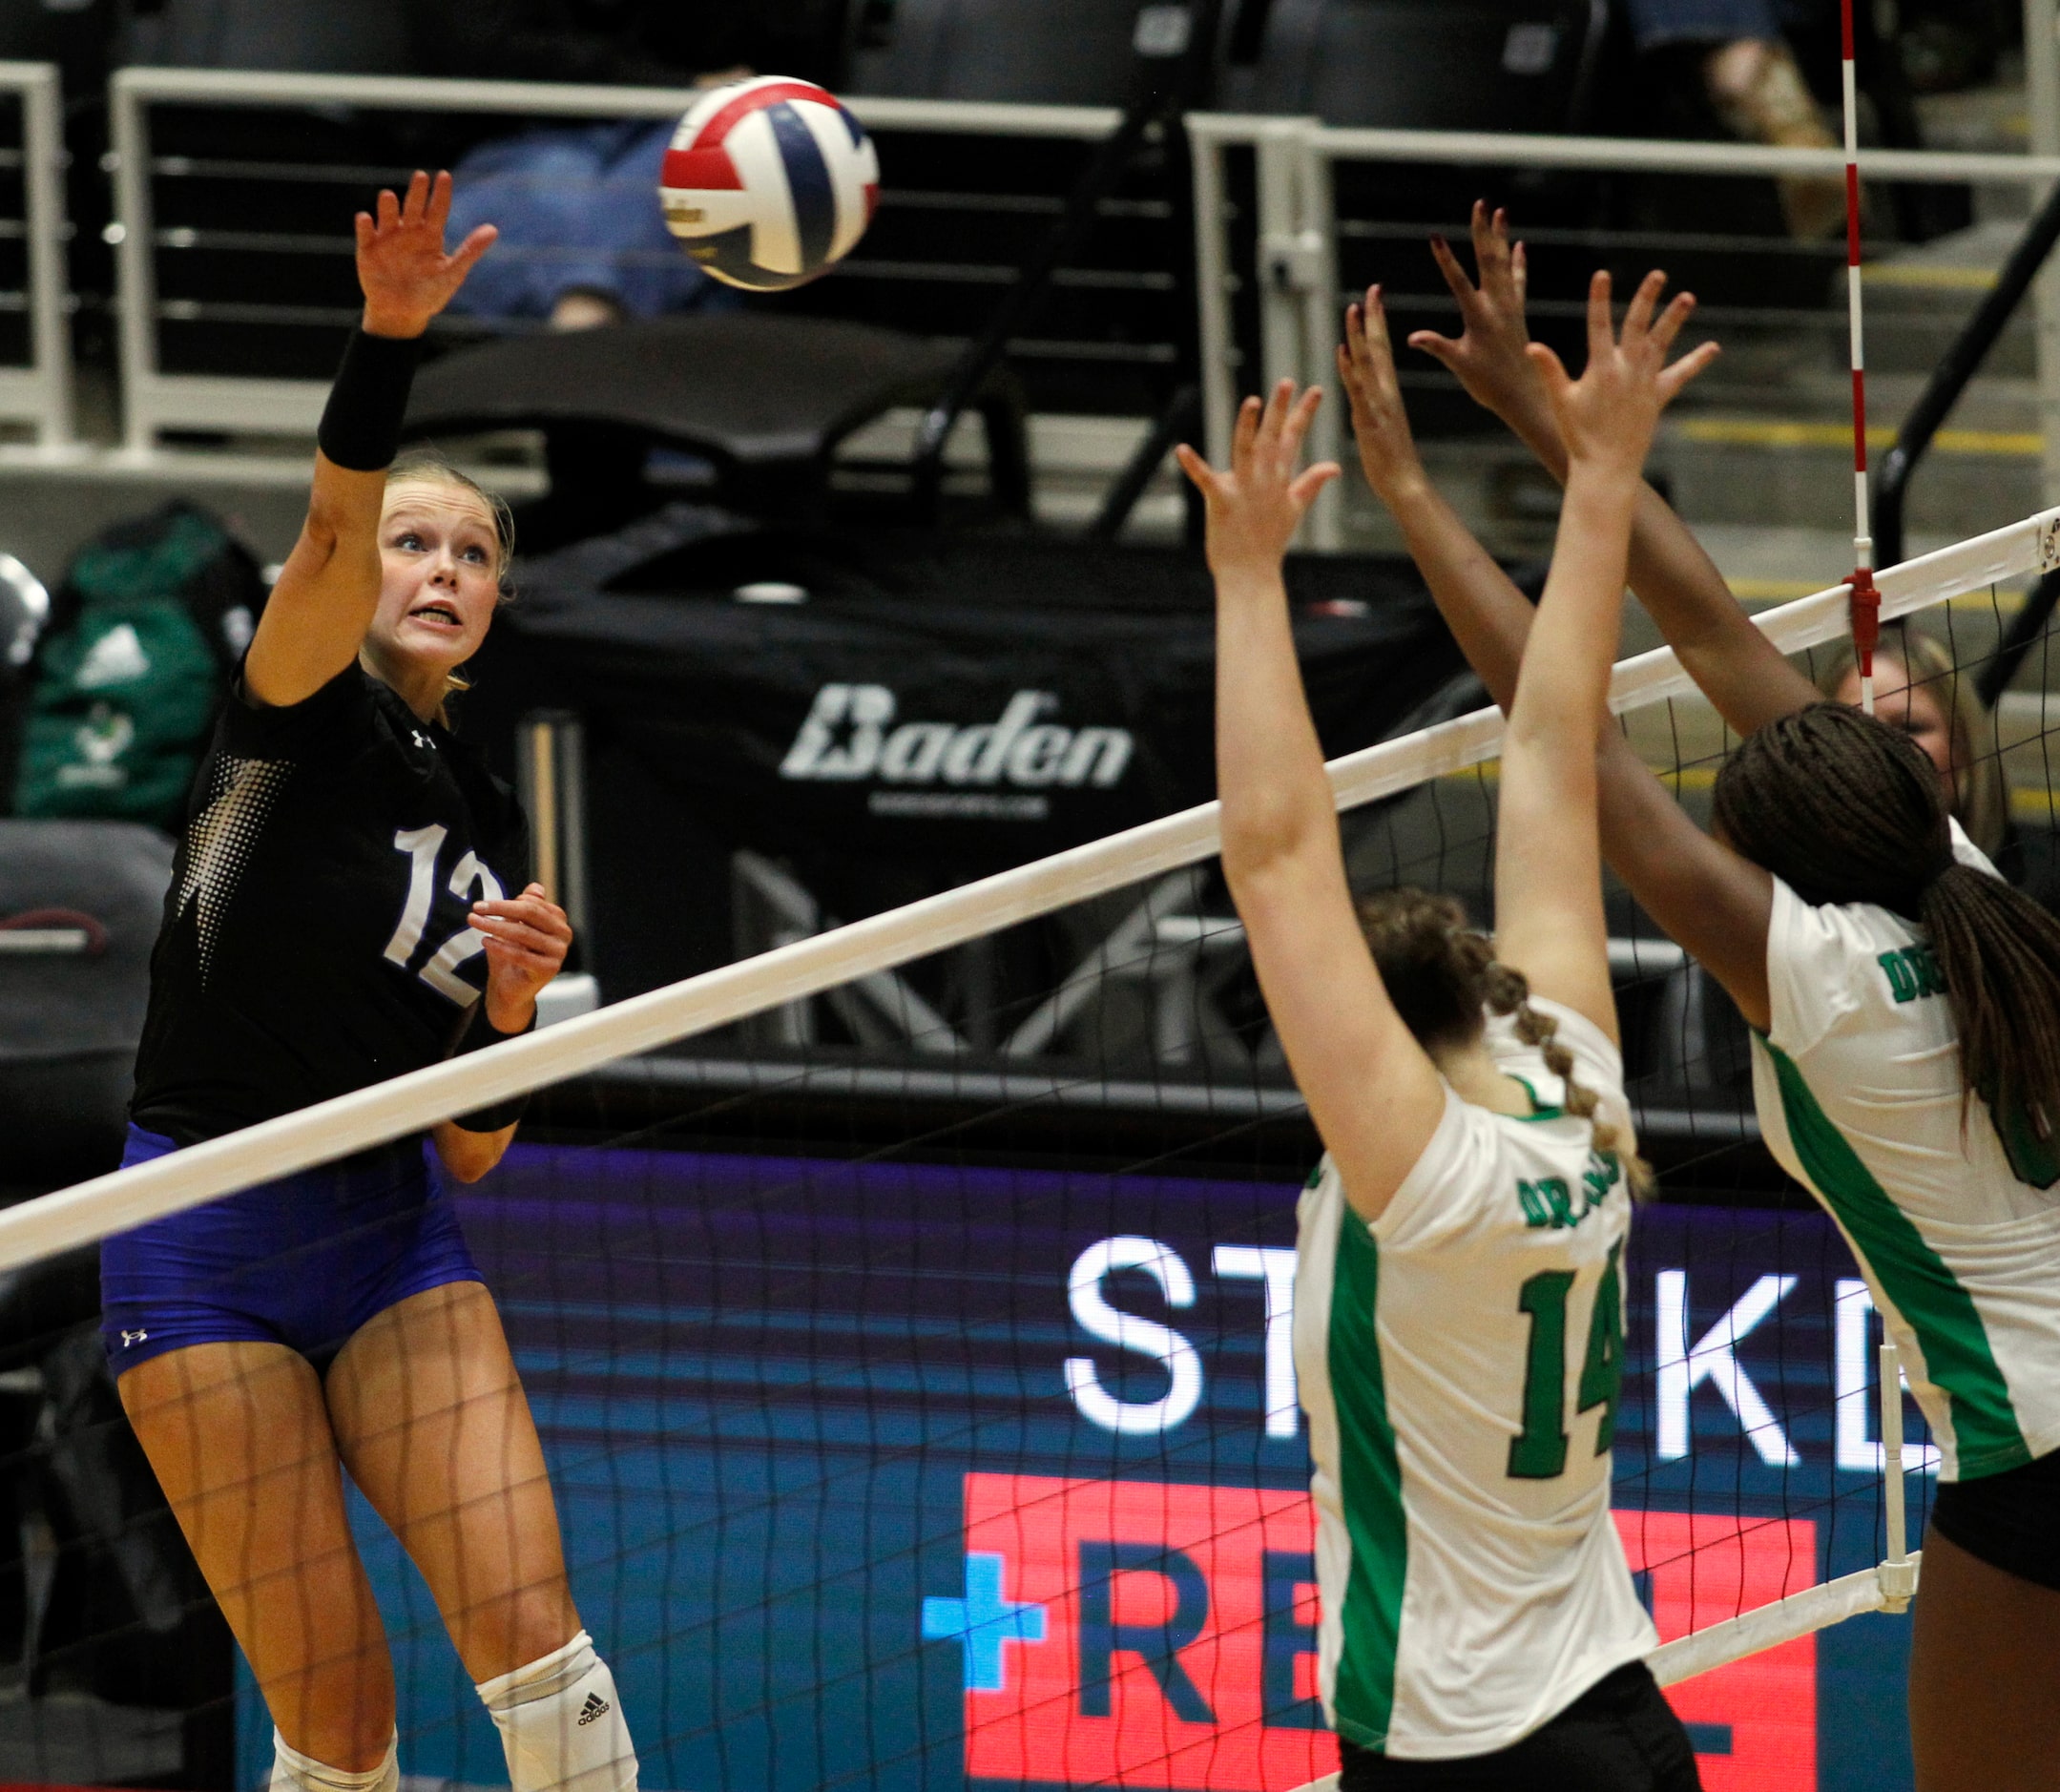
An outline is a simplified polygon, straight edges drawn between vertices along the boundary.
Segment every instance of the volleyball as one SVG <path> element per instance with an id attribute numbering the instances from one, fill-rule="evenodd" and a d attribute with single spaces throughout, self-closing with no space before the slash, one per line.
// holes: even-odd
<path id="1" fill-rule="evenodd" d="M 850 251 L 864 234 L 877 203 L 879 175 L 876 150 L 856 118 L 827 90 L 801 80 L 768 75 L 718 88 L 704 95 L 681 119 L 664 159 L 658 191 L 668 227 L 708 275 L 736 288 L 763 292 L 789 289 L 820 276 Z"/>

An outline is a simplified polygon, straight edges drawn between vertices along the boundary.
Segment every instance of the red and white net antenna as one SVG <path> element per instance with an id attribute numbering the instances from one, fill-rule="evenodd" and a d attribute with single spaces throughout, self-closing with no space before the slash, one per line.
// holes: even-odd
<path id="1" fill-rule="evenodd" d="M 1854 0 L 1841 0 L 1848 261 L 1848 278 L 1856 518 L 1855 567 L 1850 579 L 1851 633 L 1862 687 L 1862 705 L 1868 715 L 1875 713 L 1873 662 L 1880 633 L 1880 594 L 1875 587 L 1868 484 L 1862 274 L 1862 208 L 1858 168 L 1857 89 L 1855 71 Z"/>

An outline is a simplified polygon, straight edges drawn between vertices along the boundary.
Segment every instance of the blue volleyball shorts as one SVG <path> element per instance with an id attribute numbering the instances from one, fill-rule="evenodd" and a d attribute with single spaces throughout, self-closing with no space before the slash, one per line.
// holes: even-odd
<path id="1" fill-rule="evenodd" d="M 441 1285 L 481 1280 L 424 1138 L 416 1137 L 242 1191 L 104 1240 L 101 1249 L 102 1335 L 115 1376 L 156 1356 L 201 1343 L 243 1341 L 280 1344 L 301 1353 L 323 1373 L 352 1336 L 377 1314 L 411 1296 Z M 172 1139 L 130 1126 L 123 1167 L 145 1162 L 177 1149 Z"/>

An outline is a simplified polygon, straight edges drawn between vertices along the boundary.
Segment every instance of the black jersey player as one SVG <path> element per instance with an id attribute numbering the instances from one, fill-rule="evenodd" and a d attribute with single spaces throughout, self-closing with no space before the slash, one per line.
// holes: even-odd
<path id="1" fill-rule="evenodd" d="M 158 939 L 126 1162 L 138 1162 L 525 1031 L 572 938 L 565 916 L 525 874 L 524 822 L 510 794 L 447 729 L 444 700 L 493 619 L 510 543 L 502 513 L 482 490 L 440 463 L 392 464 L 420 337 L 494 239 L 486 227 L 446 254 L 450 177 L 420 175 L 358 221 L 358 267 L 366 302 L 323 421 L 308 516 L 258 630 L 197 783 Z M 420 1136 L 232 1196 L 106 1241 L 102 1261 L 105 1336 L 126 1409 L 263 1692 L 277 1729 L 274 1784 L 303 1792 L 392 1792 L 397 1782 L 394 1677 L 380 1617 L 345 1517 L 343 1467 L 425 1573 L 458 1652 L 501 1731 L 516 1792 L 628 1792 L 637 1766 L 614 1685 L 573 1610 L 545 1460 L 493 1304 L 466 1248 L 442 1183 L 483 1176 L 513 1137 L 517 1107 L 453 1117 Z"/>

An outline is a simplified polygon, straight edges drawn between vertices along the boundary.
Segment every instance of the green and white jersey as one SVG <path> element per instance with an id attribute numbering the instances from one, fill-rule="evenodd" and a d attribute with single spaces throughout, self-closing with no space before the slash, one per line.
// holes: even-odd
<path id="1" fill-rule="evenodd" d="M 1777 1159 L 1828 1209 L 1852 1247 L 1942 1456 L 1942 1480 L 1974 1479 L 2019 1466 L 2060 1447 L 2060 1190 L 2053 1187 L 2060 1163 L 2020 1126 L 2008 1148 L 1979 1096 L 1964 1106 L 1956 1025 L 1924 927 L 1874 905 L 1810 906 L 1777 879 L 1767 949 L 1771 1030 L 1754 1042 L 1755 1099 L 1763 1134 Z M 1993 869 L 1955 827 L 1955 850 L 1964 864 Z"/>
<path id="2" fill-rule="evenodd" d="M 1635 1594 L 1610 1511 L 1611 1444 L 1622 1373 L 1622 1263 L 1632 1199 L 1618 1162 L 1592 1151 L 1591 1124 L 1553 1106 L 1565 1093 L 1537 1050 L 1516 1040 L 1509 1021 L 1490 1017 L 1488 1037 L 1496 1064 L 1532 1088 L 1535 1114 L 1509 1117 L 1463 1101 L 1449 1090 L 1439 1128 L 1380 1219 L 1370 1226 L 1355 1215 L 1328 1158 L 1301 1200 L 1294 1330 L 1301 1402 L 1309 1417 L 1321 1606 L 1319 1667 L 1324 1708 L 1341 1737 L 1402 1760 L 1482 1755 L 1522 1740 L 1616 1667 L 1649 1653 L 1657 1637 Z M 1620 1055 L 1597 1028 L 1571 1010 L 1539 1000 L 1533 1008 L 1555 1018 L 1579 1079 L 1629 1140 Z"/>

